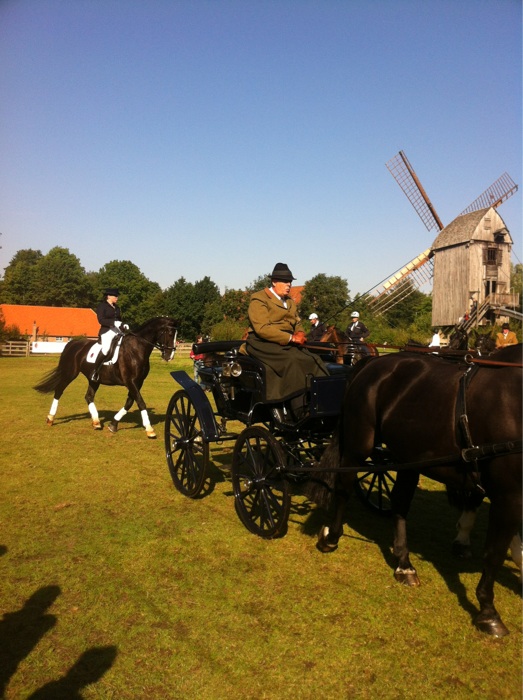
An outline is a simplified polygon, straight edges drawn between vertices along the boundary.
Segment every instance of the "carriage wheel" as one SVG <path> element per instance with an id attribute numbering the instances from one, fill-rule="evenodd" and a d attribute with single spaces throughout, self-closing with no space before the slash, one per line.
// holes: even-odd
<path id="1" fill-rule="evenodd" d="M 391 506 L 391 492 L 396 480 L 395 474 L 387 471 L 378 473 L 374 472 L 358 473 L 355 485 L 356 494 L 367 507 L 377 512 L 381 515 L 390 516 L 392 511 Z"/>
<path id="2" fill-rule="evenodd" d="M 261 427 L 253 426 L 245 429 L 238 437 L 235 444 L 231 468 L 236 510 L 240 519 L 249 531 L 265 539 L 274 538 L 282 534 L 287 524 L 291 504 L 288 483 L 283 474 L 285 455 L 280 445 L 270 432 Z"/>
<path id="3" fill-rule="evenodd" d="M 175 487 L 185 496 L 194 498 L 202 491 L 205 482 L 209 460 L 209 444 L 204 441 L 201 425 L 195 406 L 185 390 L 180 390 L 172 396 L 168 406 L 165 421 L 165 443 L 167 463 Z"/>

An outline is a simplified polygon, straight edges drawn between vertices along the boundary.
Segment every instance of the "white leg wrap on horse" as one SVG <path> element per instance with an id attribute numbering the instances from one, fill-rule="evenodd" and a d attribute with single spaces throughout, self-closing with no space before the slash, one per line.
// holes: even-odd
<path id="1" fill-rule="evenodd" d="M 147 411 L 146 409 L 145 409 L 141 411 L 142 420 L 144 428 L 146 428 L 151 427 L 151 426 Z"/>
<path id="2" fill-rule="evenodd" d="M 88 408 L 92 419 L 94 420 L 98 420 L 100 418 L 99 417 L 95 404 L 92 402 L 88 404 Z"/>
<path id="3" fill-rule="evenodd" d="M 57 399 L 53 399 L 51 407 L 49 413 L 49 415 L 53 416 L 56 415 L 58 404 L 59 403 Z"/>
<path id="4" fill-rule="evenodd" d="M 127 411 L 123 408 L 114 416 L 114 420 L 116 421 L 120 421 L 127 413 Z"/>
<path id="5" fill-rule="evenodd" d="M 457 524 L 457 535 L 455 540 L 461 544 L 466 545 L 470 545 L 470 536 L 476 520 L 476 511 L 463 511 L 463 512 Z"/>

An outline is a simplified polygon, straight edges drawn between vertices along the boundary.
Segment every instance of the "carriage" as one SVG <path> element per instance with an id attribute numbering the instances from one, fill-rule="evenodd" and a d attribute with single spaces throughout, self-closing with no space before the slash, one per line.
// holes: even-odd
<path id="1" fill-rule="evenodd" d="M 170 373 L 182 388 L 174 393 L 168 405 L 165 423 L 165 444 L 168 467 L 175 487 L 185 496 L 194 498 L 200 495 L 205 487 L 212 444 L 234 443 L 231 471 L 236 511 L 241 521 L 249 531 L 267 540 L 285 534 L 290 508 L 292 487 L 309 478 L 318 468 L 318 463 L 337 423 L 348 378 L 353 370 L 351 365 L 339 364 L 336 360 L 336 347 L 331 343 L 317 343 L 314 350 L 322 354 L 330 376 L 310 377 L 307 415 L 295 417 L 289 401 L 265 402 L 265 367 L 252 357 L 239 353 L 240 340 L 196 344 L 193 352 L 206 355 L 205 365 L 199 369 L 199 384 L 181 370 Z M 388 496 L 394 477 L 382 467 L 387 458 L 377 452 L 373 462 L 382 462 L 379 466 L 369 463 L 369 470 L 358 475 L 357 492 L 369 507 L 383 514 L 388 513 Z M 231 423 L 240 423 L 242 430 L 231 430 Z M 208 398 L 209 392 L 214 397 L 215 409 Z"/>
<path id="2" fill-rule="evenodd" d="M 170 373 L 182 388 L 174 393 L 168 405 L 165 422 L 165 444 L 168 467 L 177 490 L 195 499 L 205 488 L 211 443 L 234 442 L 231 471 L 235 508 L 240 519 L 249 531 L 268 540 L 285 534 L 290 508 L 291 484 L 305 482 L 305 492 L 314 502 L 336 512 L 333 522 L 321 529 L 317 546 L 323 553 L 336 549 L 343 530 L 344 500 L 355 490 L 369 506 L 394 515 L 394 554 L 398 562 L 393 576 L 407 586 L 419 586 L 419 577 L 410 560 L 406 529 L 407 514 L 421 472 L 449 487 L 479 495 L 475 508 L 487 496 L 491 501 L 483 571 L 476 593 L 480 609 L 473 622 L 480 630 L 500 638 L 509 633 L 494 605 L 494 581 L 510 543 L 514 560 L 522 566 L 520 529 L 521 503 L 521 393 L 514 389 L 521 384 L 521 345 L 497 351 L 495 359 L 478 359 L 467 353 L 451 363 L 427 348 L 385 356 L 379 361 L 361 362 L 355 367 L 328 361 L 329 376 L 310 378 L 307 414 L 294 416 L 291 403 L 264 401 L 265 376 L 263 365 L 239 352 L 241 341 L 195 345 L 195 352 L 212 354 L 200 371 L 201 385 L 180 371 Z M 428 395 L 436 410 L 426 412 L 422 398 Z M 238 421 L 244 426 L 238 433 L 229 429 L 229 424 Z M 207 398 L 206 390 L 213 394 L 216 410 Z M 326 360 L 337 359 L 334 351 Z"/>

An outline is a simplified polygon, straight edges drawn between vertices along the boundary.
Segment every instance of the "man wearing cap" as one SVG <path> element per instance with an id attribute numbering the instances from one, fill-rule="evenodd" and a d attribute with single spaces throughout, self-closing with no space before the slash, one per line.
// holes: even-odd
<path id="1" fill-rule="evenodd" d="M 96 359 L 91 377 L 93 381 L 99 381 L 99 370 L 102 364 L 106 361 L 110 351 L 112 341 L 115 336 L 121 334 L 123 330 L 128 330 L 128 326 L 122 323 L 120 308 L 117 305 L 119 294 L 118 288 L 106 288 L 104 295 L 104 299 L 98 306 L 96 311 L 98 321 L 101 327 L 99 333 L 99 341 L 102 347 L 101 351 Z"/>
<path id="2" fill-rule="evenodd" d="M 251 296 L 248 312 L 250 326 L 245 344 L 241 347 L 240 352 L 252 356 L 264 364 L 266 372 L 265 400 L 275 401 L 297 396 L 299 400 L 291 402 L 294 408 L 301 402 L 300 408 L 303 408 L 303 397 L 307 389 L 307 377 L 311 375 L 318 376 L 328 376 L 328 371 L 321 359 L 303 347 L 306 341 L 306 336 L 298 316 L 296 304 L 289 295 L 294 277 L 286 264 L 277 262 L 271 275 L 271 286 L 255 293 Z"/>
<path id="3" fill-rule="evenodd" d="M 320 341 L 323 336 L 327 331 L 326 327 L 323 323 L 319 321 L 318 315 L 315 313 L 311 313 L 309 318 L 311 325 L 311 329 L 307 336 L 307 341 Z"/>
<path id="4" fill-rule="evenodd" d="M 369 329 L 359 320 L 360 314 L 355 310 L 351 315 L 351 322 L 347 328 L 346 333 L 350 338 L 352 343 L 358 346 L 358 352 L 364 354 L 368 354 L 368 351 L 364 342 L 364 339 L 368 337 L 370 333 Z"/>
<path id="5" fill-rule="evenodd" d="M 496 348 L 500 348 L 508 346 L 517 344 L 518 342 L 516 334 L 512 331 L 510 331 L 510 327 L 508 323 L 503 323 L 501 333 L 498 333 L 496 337 Z"/>

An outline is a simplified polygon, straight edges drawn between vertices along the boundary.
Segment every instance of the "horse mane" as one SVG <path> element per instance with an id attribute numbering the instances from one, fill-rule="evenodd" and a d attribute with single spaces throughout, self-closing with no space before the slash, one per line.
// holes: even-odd
<path id="1" fill-rule="evenodd" d="M 133 332 L 138 334 L 144 330 L 148 330 L 151 326 L 160 325 L 162 321 L 169 325 L 179 326 L 179 322 L 171 317 L 165 316 L 158 316 L 147 320 L 135 329 Z"/>

